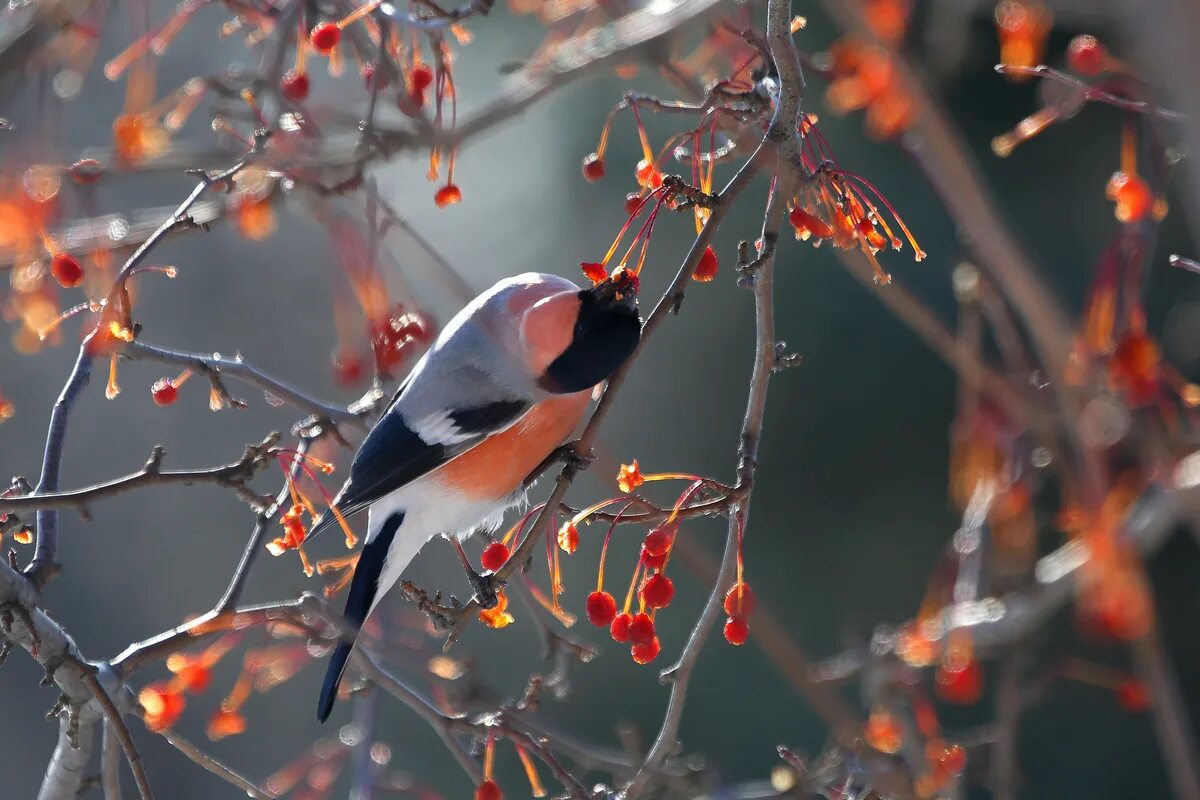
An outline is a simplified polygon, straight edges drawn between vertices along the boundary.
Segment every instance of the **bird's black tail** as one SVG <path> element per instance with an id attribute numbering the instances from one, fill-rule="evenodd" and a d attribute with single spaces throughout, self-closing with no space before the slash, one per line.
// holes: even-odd
<path id="1" fill-rule="evenodd" d="M 318 703 L 317 717 L 320 722 L 324 723 L 330 715 L 337 696 L 339 685 L 354 644 L 346 642 L 340 642 L 337 646 L 332 655 L 322 687 Z"/>
<path id="2" fill-rule="evenodd" d="M 364 546 L 351 583 L 344 613 L 345 619 L 357 628 L 362 625 L 374 601 L 378 586 L 378 582 L 394 537 L 404 518 L 403 512 L 396 512 L 387 518 L 377 533 Z M 341 641 L 334 650 L 325 676 L 318 703 L 317 717 L 320 722 L 325 722 L 330 714 L 338 693 L 338 689 L 354 644 L 349 641 Z"/>

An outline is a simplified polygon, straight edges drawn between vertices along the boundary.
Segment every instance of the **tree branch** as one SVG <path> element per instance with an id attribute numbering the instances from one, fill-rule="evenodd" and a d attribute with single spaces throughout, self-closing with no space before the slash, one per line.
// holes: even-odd
<path id="1" fill-rule="evenodd" d="M 257 445 L 248 445 L 242 457 L 237 461 L 216 467 L 191 470 L 161 470 L 160 466 L 165 452 L 161 446 L 155 445 L 144 467 L 136 473 L 81 489 L 5 497 L 0 497 L 0 513 L 47 509 L 75 508 L 88 518 L 90 504 L 96 501 L 107 499 L 135 490 L 158 485 L 183 485 L 212 484 L 236 489 L 243 498 L 254 504 L 261 502 L 246 484 L 268 463 L 276 457 L 279 435 L 273 432 Z"/>

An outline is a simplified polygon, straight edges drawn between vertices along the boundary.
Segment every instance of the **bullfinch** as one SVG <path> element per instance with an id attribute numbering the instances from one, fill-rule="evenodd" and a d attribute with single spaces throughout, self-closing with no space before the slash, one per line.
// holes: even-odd
<path id="1" fill-rule="evenodd" d="M 489 584 L 470 568 L 460 541 L 479 529 L 496 530 L 506 510 L 524 499 L 528 478 L 569 439 L 588 409 L 594 387 L 611 376 L 638 346 L 641 328 L 634 282 L 609 279 L 583 290 L 567 279 L 548 274 L 528 273 L 502 280 L 469 303 L 448 324 L 396 392 L 382 416 L 364 440 L 333 503 L 344 517 L 368 510 L 366 539 L 350 585 L 344 613 L 347 620 L 360 627 L 427 541 L 440 534 L 450 539 L 481 593 Z M 330 714 L 353 644 L 343 639 L 334 650 L 319 698 L 318 719 L 324 722 Z M 309 538 L 332 524 L 332 514 L 316 522 Z"/>

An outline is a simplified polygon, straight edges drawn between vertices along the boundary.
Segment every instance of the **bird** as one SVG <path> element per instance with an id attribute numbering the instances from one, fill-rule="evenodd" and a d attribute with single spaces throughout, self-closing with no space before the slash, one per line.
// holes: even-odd
<path id="1" fill-rule="evenodd" d="M 530 272 L 503 279 L 471 301 L 449 322 L 401 384 L 354 456 L 346 482 L 330 504 L 345 518 L 367 510 L 367 535 L 348 590 L 344 616 L 358 630 L 428 540 L 440 535 L 450 539 L 484 603 L 496 601 L 489 582 L 472 569 L 460 541 L 478 530 L 497 530 L 507 509 L 524 501 L 529 478 L 566 444 L 588 409 L 595 389 L 615 372 L 637 348 L 641 334 L 636 275 L 621 271 L 586 289 L 558 275 Z M 317 704 L 320 723 L 329 718 L 354 642 L 344 637 L 333 650 Z M 308 540 L 336 521 L 331 509 L 314 524 Z"/>

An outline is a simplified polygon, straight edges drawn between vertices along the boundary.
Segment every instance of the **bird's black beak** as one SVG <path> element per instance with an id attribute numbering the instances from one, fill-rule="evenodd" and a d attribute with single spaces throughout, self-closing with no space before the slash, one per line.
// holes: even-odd
<path id="1" fill-rule="evenodd" d="M 594 303 L 594 307 L 599 309 L 616 307 L 618 309 L 636 312 L 638 305 L 638 292 L 640 285 L 637 275 L 624 268 L 618 268 L 611 276 L 580 293 L 590 295 L 589 299 Z"/>

